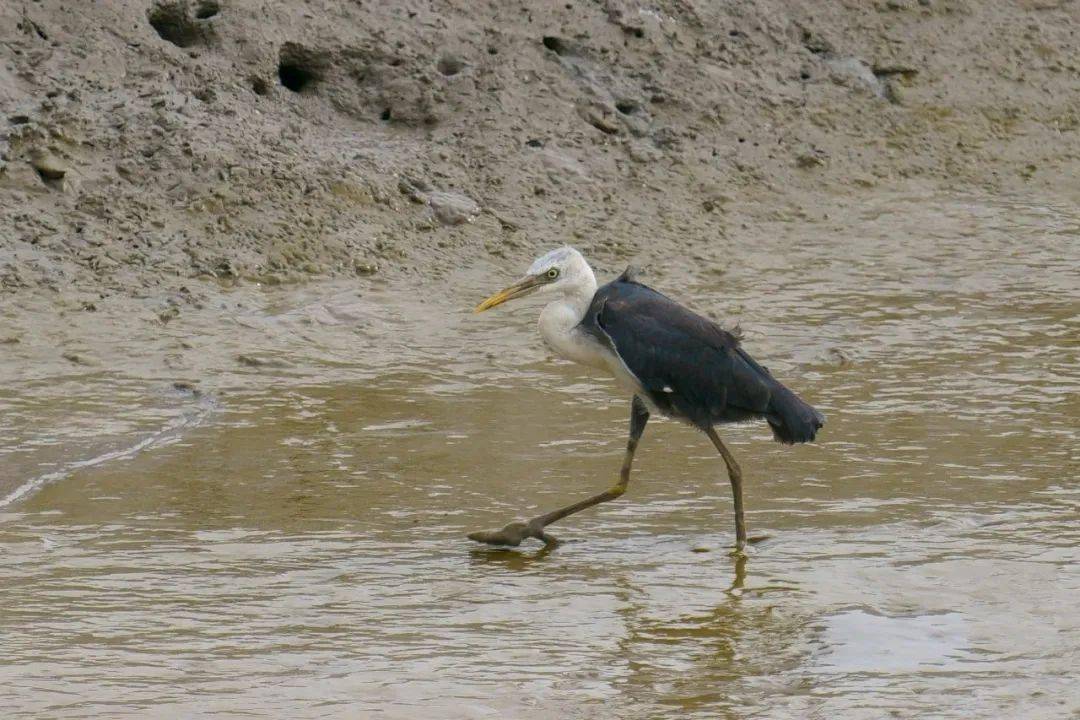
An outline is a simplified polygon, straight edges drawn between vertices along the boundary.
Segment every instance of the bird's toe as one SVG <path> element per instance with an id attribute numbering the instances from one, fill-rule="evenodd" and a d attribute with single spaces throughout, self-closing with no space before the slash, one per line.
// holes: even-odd
<path id="1" fill-rule="evenodd" d="M 469 534 L 468 538 L 475 541 L 492 545 L 518 546 L 527 536 L 528 527 L 523 523 L 511 523 L 501 529 L 495 530 L 478 531 Z"/>

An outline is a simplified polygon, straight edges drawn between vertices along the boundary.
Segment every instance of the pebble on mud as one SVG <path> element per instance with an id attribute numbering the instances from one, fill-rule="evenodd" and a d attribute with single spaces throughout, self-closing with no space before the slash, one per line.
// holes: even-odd
<path id="1" fill-rule="evenodd" d="M 870 92 L 877 97 L 885 99 L 887 94 L 886 87 L 880 78 L 867 63 L 856 57 L 846 56 L 844 57 L 829 57 L 826 61 L 832 73 L 833 80 L 841 84 L 854 85 Z"/>
<path id="2" fill-rule="evenodd" d="M 619 134 L 621 129 L 614 109 L 604 104 L 597 102 L 592 102 L 578 106 L 578 115 L 592 126 L 606 134 L 611 135 Z"/>
<path id="3" fill-rule="evenodd" d="M 480 212 L 480 206 L 470 198 L 462 194 L 440 191 L 434 191 L 427 194 L 427 199 L 435 218 L 444 225 L 457 225 L 472 222 Z"/>
<path id="4" fill-rule="evenodd" d="M 193 382 L 185 381 L 176 381 L 172 383 L 172 387 L 175 391 L 188 394 L 194 398 L 200 398 L 203 393 Z"/>
<path id="5" fill-rule="evenodd" d="M 90 360 L 76 353 L 68 351 L 61 354 L 62 358 L 74 364 L 84 366 L 89 366 L 94 364 Z"/>
<path id="6" fill-rule="evenodd" d="M 285 361 L 276 359 L 266 359 L 246 354 L 237 355 L 237 361 L 242 365 L 255 368 L 261 367 L 276 368 L 282 368 L 290 366 Z"/>
<path id="7" fill-rule="evenodd" d="M 851 365 L 853 361 L 850 355 L 842 349 L 837 347 L 832 347 L 827 350 L 826 353 L 828 360 L 839 367 L 845 367 Z"/>
<path id="8" fill-rule="evenodd" d="M 433 217 L 442 224 L 452 226 L 471 222 L 482 212 L 480 205 L 467 196 L 459 193 L 435 190 L 428 182 L 402 176 L 398 182 L 398 190 L 416 204 L 427 204 L 431 209 Z"/>
<path id="9" fill-rule="evenodd" d="M 800 168 L 805 169 L 809 169 L 825 165 L 827 157 L 825 153 L 816 149 L 808 149 L 797 154 L 796 159 L 796 165 Z"/>
<path id="10" fill-rule="evenodd" d="M 34 169 L 44 181 L 59 181 L 63 180 L 68 171 L 67 166 L 52 153 L 46 149 L 35 148 L 29 152 L 29 162 Z"/>

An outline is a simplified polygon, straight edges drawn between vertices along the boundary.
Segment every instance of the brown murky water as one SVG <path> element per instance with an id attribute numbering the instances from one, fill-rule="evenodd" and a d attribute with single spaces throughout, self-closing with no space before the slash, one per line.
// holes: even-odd
<path id="1" fill-rule="evenodd" d="M 164 390 L 167 375 L 139 366 L 56 377 L 27 370 L 0 392 L 0 496 L 0 703 L 5 718 L 344 717 L 427 718 L 662 718 L 1080 717 L 1080 217 L 1059 208 L 978 199 L 894 198 L 847 209 L 814 226 L 778 222 L 753 243 L 723 243 L 695 259 L 656 264 L 649 281 L 694 306 L 742 321 L 749 350 L 828 414 L 821 443 L 790 449 L 771 443 L 763 426 L 728 428 L 724 433 L 745 468 L 750 531 L 772 535 L 743 562 L 732 560 L 730 499 L 722 465 L 700 436 L 672 422 L 649 424 L 628 496 L 562 524 L 558 549 L 494 550 L 470 545 L 463 533 L 560 505 L 607 486 L 620 463 L 628 404 L 607 380 L 549 359 L 533 329 L 537 308 L 530 303 L 475 319 L 467 310 L 485 291 L 509 278 L 486 266 L 450 271 L 410 294 L 402 287 L 325 287 L 242 296 L 234 337 L 195 348 L 209 356 L 243 352 L 275 360 L 214 377 L 212 400 Z"/>

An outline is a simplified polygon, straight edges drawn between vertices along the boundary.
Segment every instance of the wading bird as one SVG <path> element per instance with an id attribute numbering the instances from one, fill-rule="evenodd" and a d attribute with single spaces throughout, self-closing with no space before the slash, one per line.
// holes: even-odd
<path id="1" fill-rule="evenodd" d="M 544 531 L 548 525 L 593 506 L 621 497 L 627 489 L 634 452 L 652 411 L 683 421 L 705 433 L 724 459 L 733 492 L 737 551 L 742 551 L 746 543 L 741 469 L 714 429 L 716 425 L 762 418 L 769 424 L 776 440 L 786 444 L 810 442 L 824 423 L 824 416 L 783 385 L 743 350 L 736 336 L 635 280 L 631 269 L 599 289 L 592 268 L 575 248 L 565 247 L 550 251 L 535 261 L 521 280 L 484 300 L 474 311 L 479 313 L 508 301 L 538 292 L 556 296 L 540 313 L 539 332 L 553 351 L 572 361 L 610 372 L 620 387 L 632 395 L 629 438 L 618 482 L 607 491 L 524 522 L 513 522 L 499 530 L 474 532 L 468 538 L 484 543 L 515 546 L 530 537 L 551 545 L 557 541 Z"/>

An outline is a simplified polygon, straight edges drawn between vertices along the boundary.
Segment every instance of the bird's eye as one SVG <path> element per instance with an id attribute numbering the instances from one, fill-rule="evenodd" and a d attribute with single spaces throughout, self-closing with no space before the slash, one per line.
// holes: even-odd
<path id="1" fill-rule="evenodd" d="M 547 271 L 546 275 L 549 279 L 553 280 L 558 277 L 560 271 L 556 268 L 552 268 Z"/>

